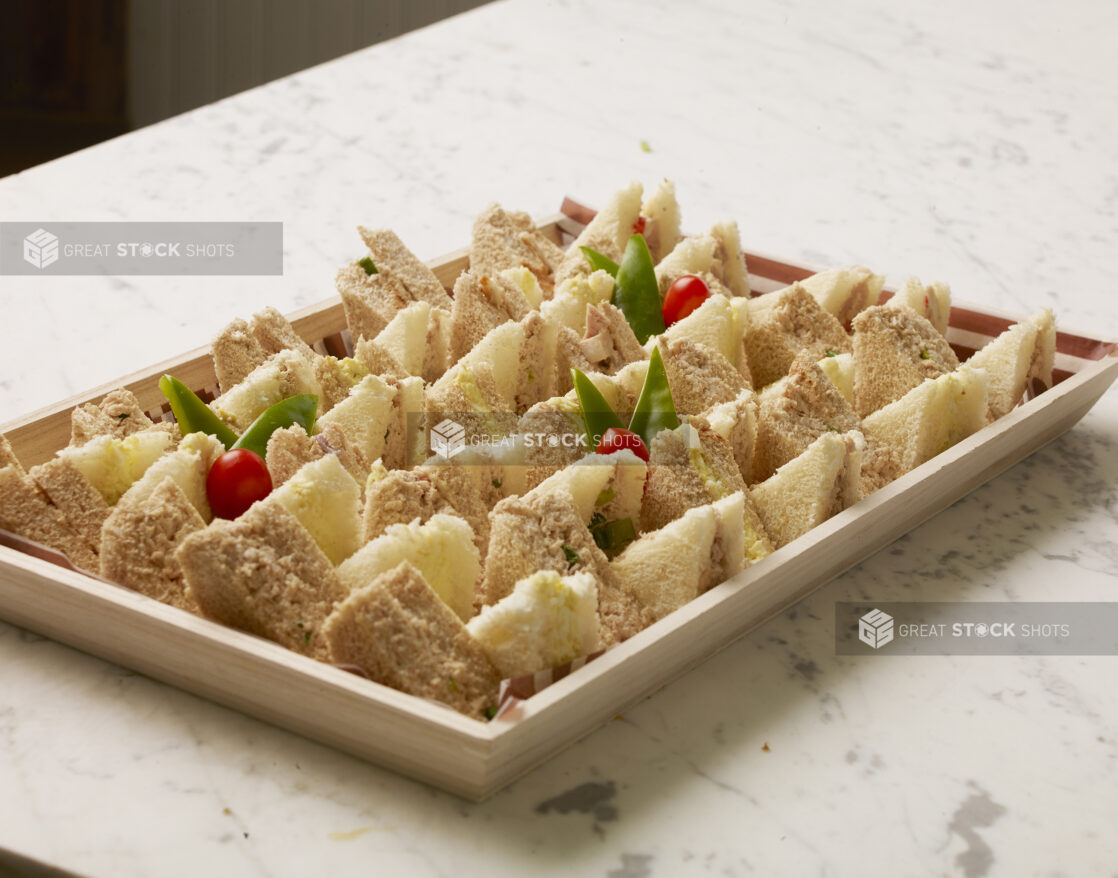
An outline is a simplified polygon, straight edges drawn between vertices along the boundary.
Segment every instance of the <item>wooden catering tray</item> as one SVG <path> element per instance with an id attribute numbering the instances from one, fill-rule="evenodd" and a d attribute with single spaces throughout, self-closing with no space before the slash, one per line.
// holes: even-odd
<path id="1" fill-rule="evenodd" d="M 591 662 L 485 723 L 293 653 L 271 642 L 208 621 L 12 547 L 0 544 L 0 618 L 470 799 L 486 797 L 980 485 L 1076 424 L 1118 376 L 1118 343 L 1062 331 L 1057 336 L 1055 386 L 985 428 Z M 156 381 L 168 371 L 197 391 L 211 391 L 216 383 L 209 351 L 201 348 L 0 427 L 26 467 L 46 461 L 69 442 L 69 410 L 122 385 L 134 392 L 146 409 L 158 410 L 163 402 Z M 289 315 L 297 331 L 320 350 L 343 356 L 349 341 L 342 306 L 337 298 Z M 963 358 L 1022 317 L 954 304 L 948 338 Z M 746 252 L 754 294 L 777 289 L 816 270 Z M 540 226 L 557 241 L 568 240 L 591 214 L 571 202 Z M 429 263 L 448 288 L 468 262 L 465 249 Z"/>

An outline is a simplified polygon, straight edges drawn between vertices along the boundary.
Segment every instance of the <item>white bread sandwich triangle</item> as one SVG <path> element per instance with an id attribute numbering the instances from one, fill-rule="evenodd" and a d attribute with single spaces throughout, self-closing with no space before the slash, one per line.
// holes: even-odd
<path id="1" fill-rule="evenodd" d="M 607 302 L 594 306 L 588 306 L 586 312 L 586 333 L 580 344 L 584 357 L 593 371 L 611 375 L 630 363 L 646 359 L 650 356 L 639 343 L 624 314 L 615 306 Z"/>
<path id="2" fill-rule="evenodd" d="M 679 277 L 690 274 L 698 276 L 705 282 L 712 293 L 730 297 L 748 297 L 750 293 L 747 271 L 740 244 L 740 236 L 736 222 L 724 221 L 715 225 L 709 233 L 682 239 L 656 266 L 656 275 L 662 298 Z"/>
<path id="3" fill-rule="evenodd" d="M 243 380 L 216 398 L 210 405 L 216 414 L 238 432 L 243 432 L 263 411 L 286 398 L 300 394 L 312 394 L 318 397 L 322 411 L 323 390 L 314 370 L 314 364 L 296 351 L 284 350 L 273 355 Z"/>
<path id="4" fill-rule="evenodd" d="M 742 333 L 738 331 L 735 312 L 730 299 L 724 296 L 712 295 L 692 313 L 672 325 L 660 336 L 649 341 L 649 346 L 663 340 L 670 342 L 680 338 L 685 338 L 717 350 L 739 370 L 743 359 Z"/>
<path id="5" fill-rule="evenodd" d="M 424 522 L 414 521 L 408 524 L 389 525 L 382 534 L 364 545 L 351 557 L 338 567 L 338 576 L 349 590 L 363 588 L 379 576 L 405 561 L 415 566 L 442 601 L 464 622 L 473 615 L 475 591 L 481 572 L 478 550 L 474 543 L 474 533 L 467 522 L 458 516 L 439 513 L 432 516 Z"/>
<path id="6" fill-rule="evenodd" d="M 950 290 L 947 284 L 939 281 L 924 286 L 916 277 L 909 277 L 894 296 L 885 303 L 886 307 L 896 308 L 905 307 L 912 309 L 929 321 L 942 336 L 946 337 L 950 314 Z"/>
<path id="7" fill-rule="evenodd" d="M 209 523 L 213 518 L 206 487 L 206 479 L 212 465 L 226 449 L 215 437 L 197 432 L 184 437 L 176 449 L 157 458 L 127 490 L 122 497 L 129 497 L 133 508 L 139 508 L 143 498 L 151 494 L 168 477 L 174 481 L 205 522 Z"/>
<path id="8" fill-rule="evenodd" d="M 968 367 L 986 370 L 990 380 L 988 396 L 988 416 L 991 421 L 1011 411 L 1022 398 L 1027 389 L 1035 393 L 1051 387 L 1054 356 L 1055 330 L 1052 312 L 1045 307 L 1020 323 L 1014 324 L 972 356 L 967 362 Z M 1031 381 L 1040 386 L 1029 387 Z"/>
<path id="9" fill-rule="evenodd" d="M 586 454 L 537 485 L 526 497 L 539 496 L 553 490 L 562 490 L 568 493 L 576 504 L 583 522 L 588 525 L 596 514 L 610 521 L 628 518 L 636 524 L 639 519 L 647 469 L 646 464 L 631 451 L 626 449 L 608 455 Z"/>
<path id="10" fill-rule="evenodd" d="M 674 182 L 665 179 L 660 182 L 655 190 L 644 201 L 641 207 L 640 215 L 644 222 L 644 234 L 654 265 L 676 246 L 681 236 L 681 211 L 676 196 Z"/>
<path id="11" fill-rule="evenodd" d="M 864 442 L 862 434 L 854 431 L 843 434 L 827 432 L 818 438 L 800 455 L 782 466 L 767 480 L 750 488 L 749 494 L 767 534 L 776 548 L 781 548 L 834 515 L 857 502 L 862 496 L 860 485 L 861 453 Z"/>
<path id="12" fill-rule="evenodd" d="M 588 573 L 561 576 L 557 571 L 544 570 L 518 581 L 512 592 L 494 605 L 482 607 L 479 614 L 468 622 L 466 628 L 504 679 L 548 670 L 599 650 L 603 647 L 597 609 L 597 581 Z"/>
<path id="13" fill-rule="evenodd" d="M 387 439 L 387 432 L 393 415 L 393 404 L 398 392 L 397 388 L 376 375 L 367 375 L 351 389 L 347 397 L 319 419 L 317 425 L 321 431 L 332 425 L 344 434 L 349 445 L 359 450 L 369 463 L 384 456 Z"/>
<path id="14" fill-rule="evenodd" d="M 327 454 L 321 458 L 306 464 L 260 503 L 264 505 L 279 505 L 295 516 L 313 537 L 322 551 L 336 566 L 357 551 L 361 544 L 362 526 L 360 518 L 360 488 L 335 455 Z"/>
<path id="15" fill-rule="evenodd" d="M 1029 370 L 1030 391 L 1034 396 L 1053 386 L 1053 372 L 1057 340 L 1054 314 L 1050 308 L 1041 308 L 1029 317 L 1027 321 L 1036 325 L 1038 331 L 1035 350 Z"/>
<path id="16" fill-rule="evenodd" d="M 988 420 L 992 421 L 1006 414 L 1014 408 L 1024 395 L 1036 346 L 1037 326 L 1027 321 L 1011 326 L 973 355 L 967 362 L 968 367 L 985 370 L 989 378 L 988 395 Z"/>
<path id="17" fill-rule="evenodd" d="M 982 428 L 987 422 L 988 377 L 986 371 L 974 369 L 964 364 L 954 371 L 924 382 L 900 398 L 863 419 L 862 428 L 867 437 L 890 448 L 904 474 Z"/>
<path id="18" fill-rule="evenodd" d="M 442 309 L 434 308 L 424 301 L 417 301 L 400 310 L 374 340 L 377 346 L 391 357 L 391 362 L 397 364 L 405 375 L 422 377 L 428 381 L 434 381 L 445 371 L 447 364 L 447 339 L 443 337 L 449 326 L 450 314 Z"/>
<path id="19" fill-rule="evenodd" d="M 633 182 L 613 194 L 602 208 L 570 245 L 556 272 L 557 289 L 568 279 L 581 275 L 585 276 L 591 273 L 590 268 L 580 247 L 586 246 L 619 263 L 622 258 L 627 242 L 637 228 L 641 215 L 641 201 L 643 188 L 639 182 Z"/>
<path id="20" fill-rule="evenodd" d="M 716 434 L 728 442 L 743 478 L 747 479 L 752 470 L 757 436 L 757 417 L 758 405 L 756 396 L 751 390 L 743 390 L 733 400 L 715 405 L 701 415 L 691 419 L 692 424 L 698 429 L 700 425 L 700 419 Z"/>
<path id="21" fill-rule="evenodd" d="M 164 430 L 150 429 L 119 438 L 109 435 L 97 436 L 80 446 L 69 446 L 59 451 L 58 456 L 66 459 L 78 469 L 87 480 L 97 488 L 108 505 L 112 507 L 154 462 L 173 446 L 172 434 Z"/>
<path id="22" fill-rule="evenodd" d="M 810 276 L 799 282 L 820 304 L 823 308 L 836 317 L 844 327 L 849 326 L 854 317 L 863 310 L 876 304 L 884 283 L 884 277 L 876 274 L 864 266 L 853 265 L 828 269 Z"/>
<path id="23" fill-rule="evenodd" d="M 714 503 L 693 508 L 661 529 L 642 535 L 611 562 L 611 567 L 624 587 L 636 595 L 658 620 L 772 551 L 757 514 L 743 492 L 739 491 Z"/>

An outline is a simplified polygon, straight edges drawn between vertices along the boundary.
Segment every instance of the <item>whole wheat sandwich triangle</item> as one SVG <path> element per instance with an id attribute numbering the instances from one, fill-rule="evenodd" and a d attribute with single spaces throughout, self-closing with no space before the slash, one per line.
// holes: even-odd
<path id="1" fill-rule="evenodd" d="M 324 622 L 321 632 L 330 662 L 360 667 L 373 681 L 419 697 L 438 701 L 479 720 L 496 707 L 500 676 L 479 645 L 469 634 L 461 620 L 442 602 L 420 572 L 409 562 L 403 561 L 364 586 L 349 592 Z"/>
<path id="2" fill-rule="evenodd" d="M 506 210 L 494 202 L 486 207 L 476 218 L 473 225 L 469 259 L 470 270 L 476 275 L 494 277 L 506 269 L 522 267 L 530 271 L 537 281 L 545 298 L 551 298 L 555 284 L 555 274 L 565 255 L 564 250 L 537 229 L 528 213 Z"/>
<path id="3" fill-rule="evenodd" d="M 898 399 L 925 380 L 953 371 L 959 364 L 958 358 L 946 340 L 928 320 L 910 308 L 891 308 L 887 306 L 875 306 L 860 312 L 853 321 L 854 392 L 856 410 L 863 417 Z"/>

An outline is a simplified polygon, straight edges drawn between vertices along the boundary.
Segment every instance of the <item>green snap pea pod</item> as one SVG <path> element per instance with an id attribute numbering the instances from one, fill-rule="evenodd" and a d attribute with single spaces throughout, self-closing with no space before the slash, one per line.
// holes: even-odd
<path id="1" fill-rule="evenodd" d="M 229 427 L 195 394 L 182 382 L 169 375 L 164 375 L 159 382 L 159 388 L 170 404 L 173 413 L 184 436 L 196 432 L 214 435 L 229 450 L 237 440 L 237 434 Z"/>
<path id="2" fill-rule="evenodd" d="M 641 392 L 635 405 L 633 414 L 628 429 L 639 435 L 650 449 L 652 441 L 656 434 L 664 429 L 674 429 L 681 424 L 676 412 L 664 364 L 658 345 L 652 351 L 646 376 Z"/>
<path id="3" fill-rule="evenodd" d="M 608 522 L 599 513 L 596 517 L 599 521 L 591 520 L 590 530 L 596 544 L 609 555 L 617 553 L 629 543 L 637 538 L 636 530 L 631 518 L 625 518 Z"/>
<path id="4" fill-rule="evenodd" d="M 589 247 L 583 246 L 579 247 L 591 268 L 591 271 L 604 270 L 616 279 L 619 268 L 618 264 L 608 257 Z"/>
<path id="5" fill-rule="evenodd" d="M 614 427 L 623 429 L 624 425 L 597 388 L 586 375 L 576 368 L 572 368 L 571 372 L 587 435 L 587 445 L 590 452 L 594 451 L 607 429 Z"/>
<path id="6" fill-rule="evenodd" d="M 663 333 L 665 329 L 658 284 L 655 276 L 652 259 L 643 235 L 634 233 L 630 238 L 616 275 L 616 283 L 611 302 L 623 312 L 639 343 L 644 345 L 651 336 Z"/>
<path id="7" fill-rule="evenodd" d="M 275 431 L 297 424 L 303 427 L 309 435 L 313 432 L 319 398 L 312 394 L 301 394 L 282 400 L 262 412 L 236 441 L 232 448 L 251 450 L 263 458 L 266 454 L 268 440 Z"/>

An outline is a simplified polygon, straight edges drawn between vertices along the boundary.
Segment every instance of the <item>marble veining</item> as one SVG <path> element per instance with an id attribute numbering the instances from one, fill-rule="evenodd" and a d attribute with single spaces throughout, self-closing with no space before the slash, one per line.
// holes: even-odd
<path id="1" fill-rule="evenodd" d="M 1110 44 L 1118 12 L 1100 1 L 1054 7 L 1036 2 L 805 2 L 506 0 L 0 181 L 0 220 L 283 220 L 285 274 L 278 278 L 0 278 L 0 421 L 207 342 L 229 320 L 271 304 L 285 311 L 332 296 L 335 269 L 361 251 L 356 224 L 389 225 L 426 258 L 464 245 L 473 215 L 491 200 L 544 217 L 568 195 L 598 204 L 623 181 L 676 179 L 687 230 L 735 217 L 747 248 L 822 264 L 865 262 L 897 283 L 910 274 L 949 281 L 958 299 L 1021 313 L 1049 304 L 1063 325 L 1118 338 L 1112 291 L 1118 213 L 1118 64 Z M 380 874 L 439 875 L 932 875 L 1111 875 L 1118 788 L 1116 657 L 836 657 L 832 605 L 843 600 L 1114 600 L 1118 594 L 1118 395 L 1112 389 L 1076 428 L 480 805 L 476 806 L 0 622 L 0 845 L 91 876 Z"/>

